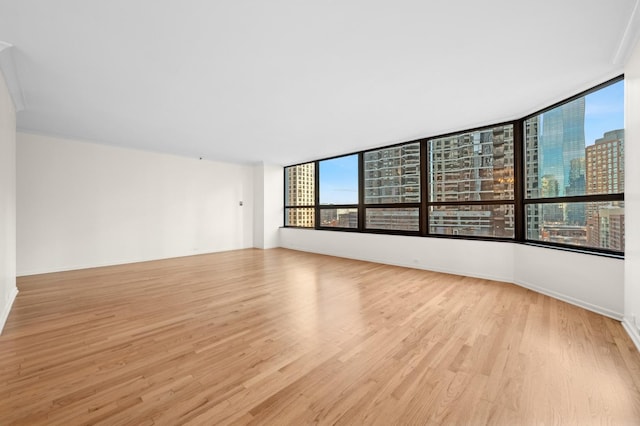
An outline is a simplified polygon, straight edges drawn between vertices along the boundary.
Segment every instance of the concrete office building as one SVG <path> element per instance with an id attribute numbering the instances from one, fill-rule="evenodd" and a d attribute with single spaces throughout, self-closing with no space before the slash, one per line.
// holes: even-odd
<path id="1" fill-rule="evenodd" d="M 285 205 L 296 206 L 312 206 L 315 202 L 315 163 L 306 163 L 289 169 L 285 177 L 285 190 L 286 192 Z M 313 209 L 307 208 L 301 208 L 297 209 L 289 209 L 286 213 L 286 224 L 291 226 L 312 227 L 315 225 L 315 214 Z"/>

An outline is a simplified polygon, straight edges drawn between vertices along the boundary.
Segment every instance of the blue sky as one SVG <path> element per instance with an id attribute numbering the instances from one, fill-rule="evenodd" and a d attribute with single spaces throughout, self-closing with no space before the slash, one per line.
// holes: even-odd
<path id="1" fill-rule="evenodd" d="M 358 157 L 356 154 L 320 162 L 320 204 L 358 204 L 358 184 L 357 180 L 358 172 Z"/>
<path id="2" fill-rule="evenodd" d="M 596 139 L 601 138 L 606 131 L 620 129 L 624 129 L 624 82 L 621 81 L 586 96 L 585 109 L 585 145 L 592 145 Z"/>

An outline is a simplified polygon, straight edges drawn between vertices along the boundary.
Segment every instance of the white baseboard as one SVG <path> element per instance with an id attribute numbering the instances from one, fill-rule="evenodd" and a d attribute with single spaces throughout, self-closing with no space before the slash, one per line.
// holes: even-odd
<path id="1" fill-rule="evenodd" d="M 622 322 L 622 324 L 627 333 L 630 337 L 634 343 L 639 352 L 640 350 L 640 333 L 639 333 L 637 328 L 632 324 L 631 323 L 628 318 L 624 318 Z"/>
<path id="2" fill-rule="evenodd" d="M 22 269 L 18 264 L 17 273 L 18 278 L 27 276 L 70 271 L 123 265 L 171 259 L 175 258 L 201 255 L 229 251 L 242 250 L 254 248 L 251 246 L 246 247 L 232 248 L 219 248 L 213 249 L 197 250 L 187 253 L 176 253 L 170 254 L 160 257 L 146 257 L 123 259 L 117 259 L 92 263 L 69 264 L 62 266 L 53 266 L 37 268 Z"/>
<path id="3" fill-rule="evenodd" d="M 359 260 L 424 270 L 471 277 L 496 281 L 517 285 L 562 301 L 614 319 L 620 321 L 623 319 L 623 313 L 619 312 L 556 292 L 526 282 L 521 280 L 515 280 L 511 277 L 505 277 L 462 270 L 450 270 L 446 268 L 441 268 L 430 265 L 422 265 L 416 264 L 395 262 L 384 259 L 377 259 L 364 256 L 356 256 L 333 251 L 330 253 L 319 251 L 313 251 L 293 245 L 290 245 L 284 248 L 300 251 Z"/>
<path id="4" fill-rule="evenodd" d="M 328 252 L 317 250 L 312 250 L 304 247 L 300 247 L 293 245 L 279 247 L 281 248 L 315 254 L 338 257 L 342 258 L 362 261 L 387 265 L 403 267 L 413 269 L 417 269 L 434 272 L 470 277 L 508 283 L 513 283 L 509 277 L 479 273 L 472 271 L 456 270 L 429 265 L 407 262 L 401 262 L 385 259 L 367 256 L 353 255 L 352 253 Z"/>
<path id="5" fill-rule="evenodd" d="M 0 333 L 1 335 L 8 317 L 13 304 L 18 293 L 17 287 L 14 287 L 12 292 L 7 300 L 5 304 L 0 311 Z"/>
<path id="6" fill-rule="evenodd" d="M 622 322 L 623 317 L 623 313 L 615 311 L 590 303 L 559 293 L 519 280 L 514 283 L 514 284 L 565 302 L 585 309 L 608 317 Z"/>

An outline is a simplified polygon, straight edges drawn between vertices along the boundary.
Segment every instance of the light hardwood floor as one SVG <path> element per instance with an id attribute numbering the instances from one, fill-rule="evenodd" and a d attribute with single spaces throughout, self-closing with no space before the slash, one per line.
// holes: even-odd
<path id="1" fill-rule="evenodd" d="M 421 425 L 452 424 L 482 425 L 587 424 L 640 425 L 640 356 L 618 322 L 510 284 L 297 252 L 283 249 L 240 251 L 18 278 L 20 292 L 0 340 L 0 424 L 93 425 L 263 424 L 274 425 L 338 424 Z"/>

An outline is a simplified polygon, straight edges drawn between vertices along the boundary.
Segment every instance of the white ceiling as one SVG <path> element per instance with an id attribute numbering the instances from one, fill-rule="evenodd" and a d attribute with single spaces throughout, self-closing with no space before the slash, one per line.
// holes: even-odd
<path id="1" fill-rule="evenodd" d="M 637 0 L 429 0 L 310 0 L 0 0 L 0 40 L 13 44 L 13 57 L 26 108 L 17 115 L 20 130 L 215 160 L 242 162 L 262 161 L 285 165 L 395 143 L 520 117 L 622 73 L 625 57 L 638 32 L 633 18 Z"/>

